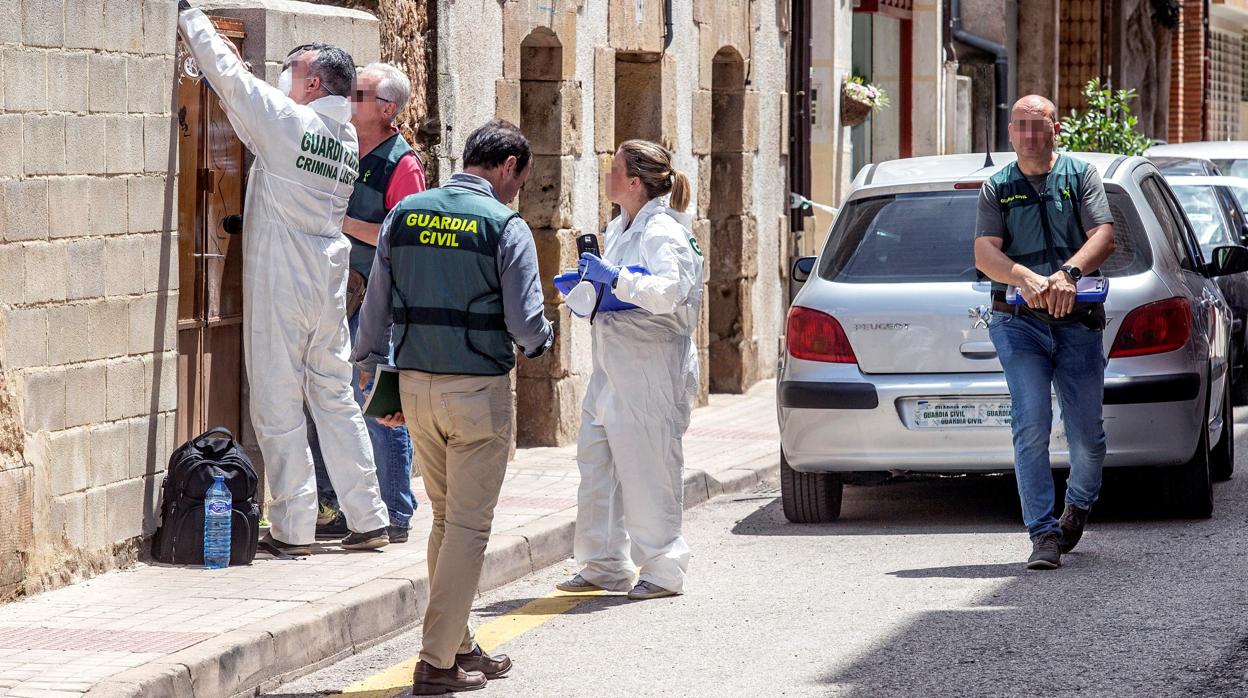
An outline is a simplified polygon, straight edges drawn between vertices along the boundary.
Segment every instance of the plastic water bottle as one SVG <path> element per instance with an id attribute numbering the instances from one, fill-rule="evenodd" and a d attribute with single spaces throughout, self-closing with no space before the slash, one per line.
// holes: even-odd
<path id="1" fill-rule="evenodd" d="M 208 491 L 205 498 L 204 515 L 204 566 L 209 569 L 225 568 L 229 566 L 231 555 L 231 539 L 232 495 L 226 486 L 222 475 L 215 475 L 213 484 Z"/>

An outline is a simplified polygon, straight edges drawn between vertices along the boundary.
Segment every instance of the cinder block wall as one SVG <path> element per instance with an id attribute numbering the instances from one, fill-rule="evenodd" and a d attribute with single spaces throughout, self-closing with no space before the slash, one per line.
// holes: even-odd
<path id="1" fill-rule="evenodd" d="M 177 310 L 178 304 L 175 81 L 176 3 L 171 0 L 0 0 L 0 187 L 0 599 L 63 584 L 134 560 L 142 537 L 154 531 L 164 468 L 175 439 L 178 396 Z M 308 41 L 328 41 L 348 48 L 360 65 L 378 59 L 377 21 L 366 13 L 282 0 L 219 0 L 198 4 L 212 14 L 242 18 L 248 35 L 244 50 L 257 69 L 275 82 L 287 50 Z"/>
<path id="2" fill-rule="evenodd" d="M 0 7 L 0 223 L 0 597 L 63 582 L 132 558 L 141 534 L 152 531 L 157 490 L 174 429 L 173 411 L 177 407 L 175 181 L 171 109 L 176 4 L 167 0 L 8 0 Z"/>

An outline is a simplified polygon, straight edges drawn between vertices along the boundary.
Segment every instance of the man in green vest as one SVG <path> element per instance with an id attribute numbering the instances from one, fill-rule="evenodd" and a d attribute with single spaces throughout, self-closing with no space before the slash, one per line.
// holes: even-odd
<path id="1" fill-rule="evenodd" d="M 384 218 L 404 197 L 426 190 L 425 172 L 419 157 L 399 132 L 396 119 L 410 97 L 412 85 L 404 73 L 394 66 L 386 63 L 373 63 L 358 71 L 352 103 L 352 123 L 356 129 L 362 154 L 359 178 L 355 181 L 343 224 L 343 231 L 351 242 L 347 303 L 349 329 L 353 342 L 358 332 L 358 310 L 363 300 L 376 249 L 377 236 Z M 389 512 L 390 524 L 387 530 L 391 543 L 407 542 L 415 504 L 411 488 L 412 448 L 405 427 L 389 427 L 370 417 L 364 417 L 373 448 L 380 492 Z M 309 420 L 309 440 L 316 469 L 319 506 L 316 532 L 318 537 L 337 537 L 347 534 L 345 518 L 337 509 L 337 496 L 330 482 L 315 430 Z M 363 405 L 364 392 L 356 388 L 356 401 Z"/>
<path id="2" fill-rule="evenodd" d="M 444 186 L 405 198 L 382 222 L 353 358 L 361 368 L 361 383 L 392 356 L 398 370 L 403 414 L 386 423 L 407 425 L 434 515 L 428 546 L 429 600 L 423 623 L 422 650 L 413 678 L 414 695 L 476 689 L 512 668 L 509 657 L 489 657 L 477 645 L 468 623 L 512 441 L 514 408 L 508 375 L 514 366 L 516 346 L 530 359 L 541 355 L 553 341 L 553 328 L 544 315 L 536 249 L 531 230 L 517 213 L 506 206 L 529 178 L 531 145 L 516 126 L 497 118 L 470 134 L 463 152 L 464 171 L 451 176 Z"/>
<path id="3" fill-rule="evenodd" d="M 1094 275 L 1114 250 L 1113 219 L 1098 172 L 1085 162 L 1055 151 L 1055 139 L 1060 127 L 1052 101 L 1035 95 L 1022 98 L 1014 105 L 1009 137 L 1018 157 L 983 184 L 979 200 L 974 247 L 977 267 L 992 280 L 993 312 L 988 329 L 1003 368 L 1011 398 L 1015 467 L 1024 521 L 1034 546 L 1026 567 L 1033 569 L 1054 569 L 1081 538 L 1091 507 L 1099 495 L 1106 446 L 1102 418 L 1103 384 L 1106 361 L 1102 339 L 1105 317 L 1102 303 L 1076 303 L 1076 283 L 1085 275 Z M 1059 401 L 1069 444 L 1071 467 L 1065 495 L 1065 508 L 1059 521 L 1053 514 L 1054 491 L 1049 454 L 1053 389 Z M 1017 287 L 1026 305 L 1011 305 L 1004 300 L 1008 286 Z"/>

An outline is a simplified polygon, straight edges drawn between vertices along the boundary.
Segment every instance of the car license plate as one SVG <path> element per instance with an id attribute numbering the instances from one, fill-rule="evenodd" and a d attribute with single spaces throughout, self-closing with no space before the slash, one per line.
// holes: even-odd
<path id="1" fill-rule="evenodd" d="M 920 429 L 937 428 L 942 429 L 983 427 L 1008 427 L 1011 423 L 1011 402 L 1007 397 L 988 400 L 919 400 L 915 402 L 910 427 Z"/>

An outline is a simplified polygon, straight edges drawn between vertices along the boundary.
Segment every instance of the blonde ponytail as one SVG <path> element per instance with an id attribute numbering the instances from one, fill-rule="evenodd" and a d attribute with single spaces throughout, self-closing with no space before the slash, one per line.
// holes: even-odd
<path id="1" fill-rule="evenodd" d="M 619 149 L 625 161 L 627 176 L 639 178 L 646 190 L 648 198 L 652 199 L 671 193 L 669 207 L 678 211 L 685 211 L 689 205 L 690 195 L 690 186 L 687 176 L 673 167 L 671 152 L 656 143 L 643 140 L 631 140 L 623 142 Z"/>
<path id="2" fill-rule="evenodd" d="M 672 175 L 673 179 L 669 207 L 677 211 L 683 212 L 688 208 L 690 199 L 690 185 L 687 176 L 682 172 L 674 170 Z"/>

